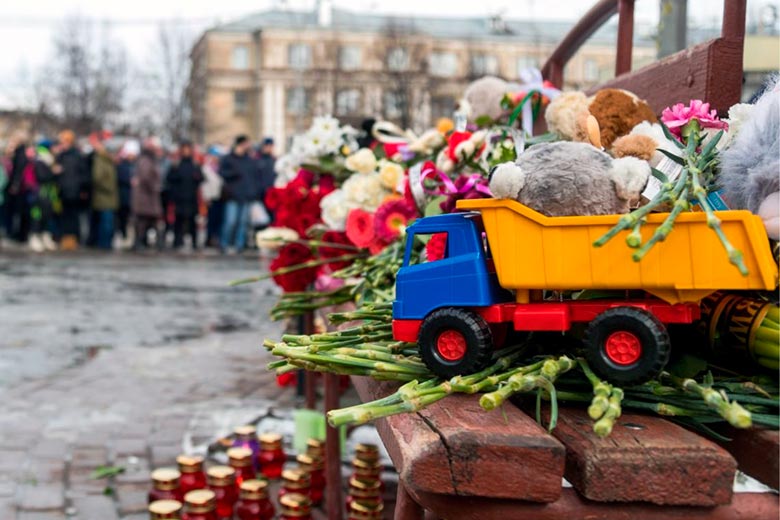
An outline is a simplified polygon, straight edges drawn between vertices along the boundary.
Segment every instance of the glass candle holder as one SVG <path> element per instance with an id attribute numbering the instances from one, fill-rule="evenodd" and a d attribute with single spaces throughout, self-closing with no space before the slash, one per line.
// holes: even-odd
<path id="1" fill-rule="evenodd" d="M 153 471 L 151 475 L 152 483 L 152 487 L 148 494 L 148 503 L 163 500 L 173 500 L 180 501 L 184 498 L 180 488 L 180 480 L 181 474 L 177 469 L 171 468 L 160 468 Z"/>
<path id="2" fill-rule="evenodd" d="M 208 487 L 215 493 L 216 499 L 216 512 L 217 516 L 220 520 L 225 519 L 232 520 L 234 506 L 237 499 L 237 491 L 235 483 L 235 470 L 228 466 L 213 466 L 207 470 Z"/>
<path id="3" fill-rule="evenodd" d="M 189 491 L 206 488 L 207 484 L 206 476 L 203 470 L 203 457 L 198 456 L 180 455 L 176 459 L 179 470 L 181 474 L 180 482 L 181 494 L 186 495 Z"/>
<path id="4" fill-rule="evenodd" d="M 216 513 L 216 496 L 213 491 L 206 489 L 189 491 L 184 498 L 184 512 L 182 516 L 182 520 L 218 520 Z"/>
<path id="5" fill-rule="evenodd" d="M 235 513 L 238 520 L 273 520 L 275 513 L 275 509 L 268 496 L 267 481 L 258 480 L 246 480 L 240 486 L 240 495 L 235 507 Z"/>

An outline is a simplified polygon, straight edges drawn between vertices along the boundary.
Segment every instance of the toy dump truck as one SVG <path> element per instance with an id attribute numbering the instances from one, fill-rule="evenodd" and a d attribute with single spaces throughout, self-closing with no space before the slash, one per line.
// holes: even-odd
<path id="1" fill-rule="evenodd" d="M 741 250 L 750 275 L 744 276 L 731 265 L 715 234 L 707 226 L 705 213 L 686 213 L 677 218 L 674 231 L 639 262 L 633 261 L 622 235 L 596 249 L 592 243 L 616 224 L 621 215 L 560 217 L 547 217 L 515 201 L 491 199 L 458 201 L 458 209 L 473 211 L 422 218 L 408 227 L 405 259 L 396 279 L 396 298 L 393 305 L 393 338 L 418 343 L 422 359 L 432 371 L 443 378 L 480 371 L 489 364 L 494 348 L 500 345 L 508 331 L 568 331 L 578 323 L 585 328 L 583 337 L 589 362 L 599 375 L 617 384 L 635 384 L 654 377 L 664 368 L 670 356 L 669 324 L 690 324 L 700 318 L 699 300 L 718 290 L 773 290 L 777 285 L 778 272 L 761 219 L 748 211 L 726 211 L 716 213 L 733 246 Z M 410 265 L 412 246 L 418 236 L 446 233 L 445 257 L 439 260 Z M 576 299 L 571 296 L 583 290 L 620 290 L 625 297 L 618 299 Z M 647 239 L 668 214 L 652 214 L 641 230 Z"/>

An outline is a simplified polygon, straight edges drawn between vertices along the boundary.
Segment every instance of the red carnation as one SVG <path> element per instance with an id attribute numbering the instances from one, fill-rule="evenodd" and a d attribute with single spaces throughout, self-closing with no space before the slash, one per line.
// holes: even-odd
<path id="1" fill-rule="evenodd" d="M 364 248 L 369 247 L 374 240 L 375 236 L 374 223 L 374 216 L 370 213 L 360 208 L 351 210 L 347 217 L 346 224 L 346 235 L 357 247 Z"/>
<path id="2" fill-rule="evenodd" d="M 432 235 L 425 248 L 428 261 L 433 261 L 440 260 L 446 257 L 447 233 L 436 233 Z"/>
<path id="3" fill-rule="evenodd" d="M 313 259 L 310 249 L 302 244 L 294 243 L 286 245 L 280 249 L 279 254 L 270 264 L 270 271 L 273 272 L 281 269 L 300 265 Z M 274 282 L 287 292 L 298 292 L 306 290 L 307 286 L 315 281 L 317 274 L 317 267 L 309 267 L 282 274 L 273 275 Z"/>
<path id="4" fill-rule="evenodd" d="M 324 242 L 349 246 L 353 245 L 345 233 L 336 231 L 326 231 L 320 239 Z M 319 247 L 319 254 L 323 259 L 335 258 L 350 254 L 350 249 L 325 246 Z M 326 264 L 332 271 L 337 271 L 350 265 L 352 261 L 339 261 Z"/>

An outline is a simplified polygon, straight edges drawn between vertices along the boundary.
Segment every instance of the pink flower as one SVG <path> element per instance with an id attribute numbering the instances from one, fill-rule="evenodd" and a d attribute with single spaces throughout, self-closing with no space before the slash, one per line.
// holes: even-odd
<path id="1" fill-rule="evenodd" d="M 727 129 L 727 124 L 723 121 L 719 120 L 717 114 L 717 110 L 710 110 L 710 103 L 704 103 L 700 100 L 691 100 L 689 106 L 679 103 L 671 107 L 665 108 L 662 113 L 661 120 L 676 137 L 682 137 L 682 128 L 695 118 L 702 128 L 706 128 Z"/>
<path id="2" fill-rule="evenodd" d="M 358 247 L 363 248 L 367 248 L 373 243 L 375 238 L 374 221 L 374 215 L 359 208 L 357 208 L 350 211 L 347 217 L 346 224 L 346 234 L 350 241 Z"/>
<path id="3" fill-rule="evenodd" d="M 404 199 L 395 199 L 383 203 L 377 210 L 374 217 L 374 225 L 377 238 L 387 243 L 392 241 L 399 236 L 410 220 L 416 218 L 417 214 L 416 209 L 408 204 Z"/>

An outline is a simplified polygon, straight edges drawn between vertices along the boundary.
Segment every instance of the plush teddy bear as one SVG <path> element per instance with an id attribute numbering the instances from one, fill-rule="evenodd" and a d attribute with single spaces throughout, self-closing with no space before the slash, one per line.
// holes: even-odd
<path id="1" fill-rule="evenodd" d="M 549 130 L 558 134 L 562 139 L 581 142 L 589 142 L 585 124 L 586 120 L 589 115 L 594 117 L 600 129 L 600 145 L 609 150 L 616 139 L 629 133 L 635 126 L 644 121 L 656 122 L 657 118 L 648 104 L 629 91 L 609 88 L 598 91 L 595 95 L 588 97 L 582 92 L 565 92 L 550 102 L 545 114 Z"/>
<path id="2" fill-rule="evenodd" d="M 494 197 L 512 199 L 548 216 L 597 215 L 626 213 L 637 203 L 650 175 L 650 167 L 647 162 L 633 157 L 616 159 L 588 144 L 563 141 L 532 146 L 514 162 L 503 163 L 495 167 L 491 173 L 489 187 Z"/>
<path id="3" fill-rule="evenodd" d="M 501 106 L 501 101 L 507 93 L 520 88 L 518 83 L 510 83 L 500 78 L 493 76 L 485 76 L 474 81 L 468 85 L 459 104 L 459 111 L 463 113 L 469 122 L 474 122 L 478 117 L 486 116 L 495 121 L 507 115 L 507 111 Z"/>
<path id="4" fill-rule="evenodd" d="M 766 91 L 757 101 L 750 113 L 750 118 L 741 124 L 737 133 L 734 124 L 729 130 L 737 134 L 721 154 L 720 172 L 718 178 L 730 207 L 734 209 L 748 209 L 762 218 L 770 238 L 780 241 L 780 81 L 776 77 Z"/>

